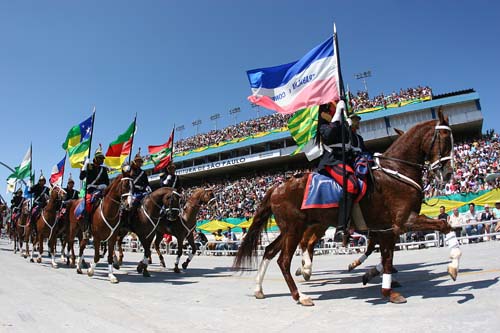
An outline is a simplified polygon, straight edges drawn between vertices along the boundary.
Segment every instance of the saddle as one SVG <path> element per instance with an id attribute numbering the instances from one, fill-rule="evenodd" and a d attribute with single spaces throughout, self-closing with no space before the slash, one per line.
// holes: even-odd
<path id="1" fill-rule="evenodd" d="M 75 216 L 78 220 L 82 220 L 85 216 L 84 212 L 88 216 L 94 212 L 97 208 L 99 201 L 99 200 L 102 196 L 101 193 L 94 193 L 92 194 L 87 194 L 85 198 L 85 200 L 81 200 L 79 204 L 77 206 L 74 211 Z"/>
<path id="2" fill-rule="evenodd" d="M 303 197 L 301 209 L 326 208 L 338 207 L 343 195 L 343 190 L 341 185 L 331 178 L 317 173 L 310 173 L 308 176 L 307 182 Z M 358 178 L 357 180 L 360 190 L 358 195 L 354 201 L 356 203 L 360 201 L 366 193 L 367 187 L 366 181 Z"/>

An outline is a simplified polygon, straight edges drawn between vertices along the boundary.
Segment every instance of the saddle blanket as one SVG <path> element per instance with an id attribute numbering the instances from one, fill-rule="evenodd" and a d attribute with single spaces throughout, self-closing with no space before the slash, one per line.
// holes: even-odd
<path id="1" fill-rule="evenodd" d="M 301 209 L 323 208 L 339 207 L 339 201 L 342 200 L 343 190 L 341 185 L 331 178 L 317 173 L 309 173 L 303 199 Z M 358 179 L 358 183 L 360 191 L 354 202 L 356 203 L 361 200 L 366 192 L 367 185 L 365 181 Z"/>

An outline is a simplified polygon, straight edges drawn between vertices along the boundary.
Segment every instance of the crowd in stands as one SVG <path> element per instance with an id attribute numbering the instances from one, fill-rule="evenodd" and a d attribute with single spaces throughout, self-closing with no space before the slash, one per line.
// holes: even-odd
<path id="1" fill-rule="evenodd" d="M 283 115 L 279 113 L 275 113 L 261 117 L 241 122 L 236 125 L 232 125 L 219 130 L 213 130 L 207 133 L 200 134 L 184 139 L 175 142 L 174 147 L 174 152 L 181 152 L 191 150 L 197 148 L 211 145 L 238 138 L 246 137 L 257 133 L 282 128 L 286 126 L 290 115 Z"/>
<path id="2" fill-rule="evenodd" d="M 350 100 L 354 111 L 359 111 L 370 108 L 381 107 L 385 107 L 391 104 L 397 104 L 404 101 L 414 100 L 419 98 L 432 97 L 432 91 L 430 87 L 427 86 L 423 87 L 419 86 L 415 88 L 401 89 L 398 94 L 395 91 L 388 95 L 380 94 L 371 99 L 368 97 L 368 92 L 364 91 L 359 91 L 356 95 L 350 94 Z"/>
<path id="3" fill-rule="evenodd" d="M 435 178 L 427 177 L 424 180 L 425 197 L 431 197 L 441 195 L 448 195 L 460 193 L 475 193 L 482 190 L 488 190 L 500 187 L 500 179 L 495 177 L 486 180 L 486 176 L 491 174 L 500 173 L 498 162 L 500 154 L 500 149 L 499 134 L 489 131 L 482 138 L 470 140 L 455 144 L 454 150 L 455 156 L 455 173 L 453 178 L 443 187 L 439 187 Z"/>

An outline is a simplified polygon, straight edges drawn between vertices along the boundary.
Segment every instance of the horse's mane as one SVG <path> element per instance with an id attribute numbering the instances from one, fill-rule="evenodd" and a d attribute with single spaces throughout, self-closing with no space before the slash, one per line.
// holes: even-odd
<path id="1" fill-rule="evenodd" d="M 116 187 L 116 183 L 117 185 L 119 182 L 123 177 L 122 173 L 115 178 L 111 180 L 110 185 L 106 187 L 106 188 L 103 192 L 103 196 L 105 196 L 110 192 L 112 188 Z"/>

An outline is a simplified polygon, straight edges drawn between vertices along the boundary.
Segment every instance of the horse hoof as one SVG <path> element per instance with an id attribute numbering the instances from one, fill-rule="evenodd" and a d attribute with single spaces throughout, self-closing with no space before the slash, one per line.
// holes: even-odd
<path id="1" fill-rule="evenodd" d="M 136 269 L 139 274 L 143 273 L 144 269 L 144 264 L 141 262 L 140 262 L 137 267 L 137 269 Z"/>
<path id="2" fill-rule="evenodd" d="M 57 269 L 58 268 L 58 264 L 57 263 L 53 263 L 55 264 L 52 264 L 52 268 Z"/>
<path id="3" fill-rule="evenodd" d="M 150 273 L 146 270 L 148 269 L 144 269 L 142 274 L 144 278 L 145 276 L 146 278 L 151 277 Z"/>
<path id="4" fill-rule="evenodd" d="M 182 264 L 182 267 L 184 270 L 187 269 L 188 265 L 188 263 L 186 262 Z"/>
<path id="5" fill-rule="evenodd" d="M 264 299 L 265 297 L 264 293 L 261 291 L 256 291 L 254 294 L 256 299 Z"/>
<path id="6" fill-rule="evenodd" d="M 311 277 L 311 273 L 307 273 L 303 272 L 302 275 L 305 281 L 309 281 Z"/>
<path id="7" fill-rule="evenodd" d="M 92 277 L 94 274 L 94 270 L 88 269 L 87 272 L 88 277 Z"/>
<path id="8" fill-rule="evenodd" d="M 348 265 L 348 271 L 350 272 L 355 269 L 358 265 L 357 265 L 353 263 L 352 263 Z"/>
<path id="9" fill-rule="evenodd" d="M 43 262 L 42 261 L 42 259 L 41 258 L 37 258 L 36 262 L 39 263 Z"/>
<path id="10" fill-rule="evenodd" d="M 391 273 L 398 273 L 398 270 L 393 266 L 391 269 Z"/>
<path id="11" fill-rule="evenodd" d="M 364 286 L 365 285 L 369 282 L 369 279 L 367 275 L 365 273 L 362 278 L 362 282 Z"/>
<path id="12" fill-rule="evenodd" d="M 149 265 L 153 264 L 152 259 L 148 259 L 148 263 Z"/>
<path id="13" fill-rule="evenodd" d="M 398 304 L 402 304 L 407 302 L 406 298 L 404 297 L 400 294 L 396 292 L 391 292 L 389 300 L 391 303 Z"/>
<path id="14" fill-rule="evenodd" d="M 177 267 L 175 267 L 174 270 L 175 273 L 181 273 L 180 269 Z"/>
<path id="15" fill-rule="evenodd" d="M 161 261 L 160 264 L 163 268 L 166 268 L 166 265 L 164 261 Z"/>
<path id="16" fill-rule="evenodd" d="M 398 282 L 399 281 L 394 280 L 391 283 L 391 288 L 399 288 L 403 286 Z"/>
<path id="17" fill-rule="evenodd" d="M 120 282 L 119 281 L 114 275 L 110 276 L 109 275 L 109 279 L 112 284 L 116 284 Z"/>
<path id="18" fill-rule="evenodd" d="M 299 276 L 302 275 L 302 268 L 300 267 L 298 267 L 295 273 L 295 276 Z"/>
<path id="19" fill-rule="evenodd" d="M 28 257 L 27 255 L 23 254 L 20 255 L 25 259 Z"/>
<path id="20" fill-rule="evenodd" d="M 304 306 L 314 306 L 314 304 L 311 298 L 309 297 L 300 297 L 299 299 L 299 303 Z"/>
<path id="21" fill-rule="evenodd" d="M 82 270 L 79 268 L 77 268 L 76 272 L 77 270 L 77 274 L 83 274 Z"/>
<path id="22" fill-rule="evenodd" d="M 117 270 L 120 270 L 120 265 L 117 263 L 113 263 L 113 268 Z"/>
<path id="23" fill-rule="evenodd" d="M 121 265 L 119 266 L 123 265 L 123 259 L 120 258 L 118 261 L 118 265 Z"/>
<path id="24" fill-rule="evenodd" d="M 458 273 L 458 269 L 449 265 L 448 268 L 448 273 L 452 279 L 453 281 L 457 281 L 456 280 Z"/>
<path id="25" fill-rule="evenodd" d="M 33 258 L 30 258 L 30 262 L 33 263 L 35 262 Z"/>

